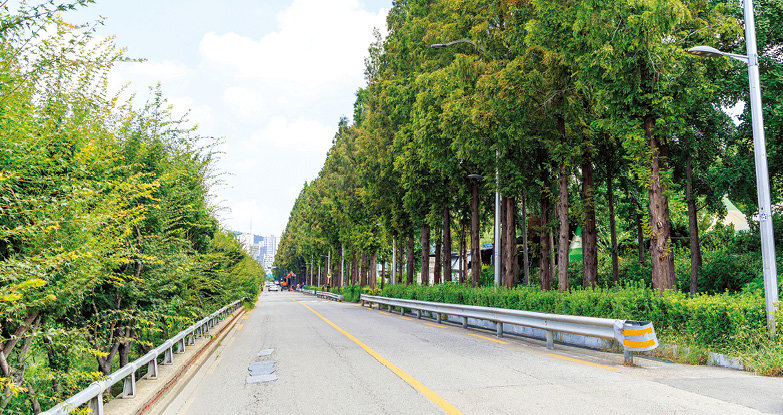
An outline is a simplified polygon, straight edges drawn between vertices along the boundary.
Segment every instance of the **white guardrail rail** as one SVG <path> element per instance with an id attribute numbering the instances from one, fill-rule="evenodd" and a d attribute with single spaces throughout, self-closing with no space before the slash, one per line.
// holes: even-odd
<path id="1" fill-rule="evenodd" d="M 316 297 L 330 299 L 335 301 L 342 302 L 344 297 L 345 296 L 325 291 L 316 291 L 315 293 Z"/>
<path id="2" fill-rule="evenodd" d="M 42 413 L 46 415 L 54 415 L 67 414 L 86 403 L 94 415 L 103 415 L 103 395 L 114 385 L 123 380 L 123 392 L 120 397 L 126 399 L 136 397 L 136 371 L 147 364 L 147 372 L 143 379 L 157 380 L 157 357 L 164 355 L 162 364 L 172 364 L 174 355 L 184 353 L 186 346 L 194 345 L 196 338 L 204 337 L 219 321 L 231 314 L 240 307 L 243 300 L 237 300 L 206 317 L 179 333 L 148 353 L 109 375 L 105 379 L 94 382 L 84 389 L 61 403 Z"/>
<path id="3" fill-rule="evenodd" d="M 546 331 L 547 349 L 554 349 L 554 332 L 568 333 L 617 341 L 623 346 L 625 363 L 633 363 L 633 352 L 652 350 L 659 346 L 652 322 L 566 315 L 499 308 L 433 302 L 374 296 L 361 294 L 360 298 L 361 306 L 377 304 L 379 309 L 385 305 L 391 313 L 392 308 L 399 308 L 402 315 L 406 308 L 416 312 L 417 318 L 421 318 L 423 312 L 429 312 L 440 324 L 444 316 L 461 316 L 463 329 L 468 327 L 468 318 L 489 321 L 496 323 L 497 337 L 503 336 L 503 324 L 508 324 L 540 329 Z"/>

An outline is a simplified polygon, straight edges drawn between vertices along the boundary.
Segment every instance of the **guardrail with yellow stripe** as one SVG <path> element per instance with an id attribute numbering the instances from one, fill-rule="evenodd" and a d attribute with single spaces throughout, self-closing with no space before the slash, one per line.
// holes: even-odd
<path id="1" fill-rule="evenodd" d="M 384 305 L 390 310 L 397 307 L 403 315 L 406 309 L 414 311 L 419 319 L 423 313 L 429 313 L 439 324 L 445 316 L 462 317 L 464 329 L 469 325 L 467 318 L 495 322 L 498 337 L 503 336 L 503 324 L 508 324 L 540 329 L 546 332 L 547 349 L 552 349 L 554 345 L 554 333 L 558 332 L 574 334 L 617 341 L 622 347 L 626 363 L 633 363 L 633 352 L 649 351 L 659 346 L 652 322 L 567 315 L 488 307 L 433 302 L 374 296 L 362 294 L 360 300 L 363 306 L 377 304 L 379 309 Z"/>

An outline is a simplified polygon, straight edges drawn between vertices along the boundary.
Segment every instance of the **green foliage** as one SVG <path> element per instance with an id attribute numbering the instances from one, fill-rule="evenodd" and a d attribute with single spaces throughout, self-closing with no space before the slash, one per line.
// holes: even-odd
<path id="1" fill-rule="evenodd" d="M 110 39 L 94 39 L 89 25 L 75 26 L 64 22 L 58 14 L 89 2 L 75 1 L 22 7 L 16 16 L 8 13 L 5 5 L 0 5 L 0 256 L 0 347 L 4 362 L 0 376 L 0 412 L 29 413 L 48 408 L 133 359 L 215 309 L 239 298 L 255 299 L 263 272 L 260 265 L 247 256 L 233 235 L 219 227 L 208 197 L 213 165 L 213 150 L 200 144 L 208 140 L 171 113 L 159 88 L 152 90 L 146 103 L 126 102 L 107 96 L 106 85 L 112 67 L 126 59 Z"/>

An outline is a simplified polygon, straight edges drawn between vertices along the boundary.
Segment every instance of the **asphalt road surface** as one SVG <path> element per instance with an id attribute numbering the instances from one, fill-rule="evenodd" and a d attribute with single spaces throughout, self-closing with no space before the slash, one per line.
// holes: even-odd
<path id="1" fill-rule="evenodd" d="M 622 355 L 559 345 L 548 351 L 543 341 L 509 335 L 498 340 L 490 330 L 470 329 L 363 308 L 356 304 L 330 302 L 298 293 L 263 292 L 255 309 L 244 316 L 181 392 L 162 413 L 169 415 L 232 414 L 499 414 L 732 414 L 783 413 L 783 379 L 757 376 L 750 373 L 721 368 L 683 365 L 636 357 L 637 368 L 622 366 Z M 277 380 L 248 383 L 249 366 L 257 362 L 272 362 Z M 257 356 L 263 349 L 275 349 L 267 356 Z M 268 380 L 274 376 L 262 376 L 254 379 Z"/>

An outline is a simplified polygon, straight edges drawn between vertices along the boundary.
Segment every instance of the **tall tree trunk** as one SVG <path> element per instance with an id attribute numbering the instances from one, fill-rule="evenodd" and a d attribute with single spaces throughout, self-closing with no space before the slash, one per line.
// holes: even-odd
<path id="1" fill-rule="evenodd" d="M 569 241 L 569 231 L 568 212 L 569 208 L 568 193 L 568 183 L 569 175 L 566 168 L 565 162 L 561 162 L 559 169 L 559 201 L 557 207 L 559 225 L 557 258 L 557 264 L 559 288 L 560 293 L 569 291 L 568 267 L 569 259 L 568 255 Z M 559 121 L 563 121 L 560 117 Z"/>
<path id="2" fill-rule="evenodd" d="M 358 262 L 355 256 L 352 258 L 351 265 L 351 269 L 350 274 L 351 280 L 351 284 L 354 285 L 358 284 Z"/>
<path id="3" fill-rule="evenodd" d="M 540 259 L 541 257 L 539 275 L 541 283 L 541 288 L 544 290 L 549 290 L 551 283 L 549 265 L 550 249 L 547 229 L 548 225 L 548 218 L 549 202 L 546 195 L 542 192 L 540 205 L 541 209 L 540 218 L 541 225 L 540 226 Z M 548 181 L 544 183 L 548 185 Z"/>
<path id="4" fill-rule="evenodd" d="M 523 240 L 523 266 L 524 282 L 525 286 L 529 286 L 530 282 L 529 260 L 528 237 L 527 214 L 526 194 L 523 192 L 521 199 L 522 220 Z"/>
<path id="5" fill-rule="evenodd" d="M 444 202 L 443 207 L 443 254 L 442 258 L 443 264 L 443 277 L 445 282 L 452 281 L 451 248 L 452 250 L 451 233 L 451 221 L 449 208 L 447 202 Z"/>
<path id="6" fill-rule="evenodd" d="M 548 268 L 550 272 L 550 286 L 556 275 L 555 261 L 556 253 L 554 247 L 554 235 L 553 226 L 548 227 L 548 243 L 550 255 L 549 256 L 549 263 Z M 555 212 L 549 212 L 553 215 L 549 217 L 554 216 Z"/>
<path id="7" fill-rule="evenodd" d="M 607 194 L 609 210 L 610 235 L 611 241 L 612 278 L 612 280 L 615 286 L 619 285 L 619 271 L 618 254 L 617 241 L 616 222 L 614 204 L 613 179 L 614 177 L 613 161 L 610 160 L 608 171 L 607 188 Z"/>
<path id="8" fill-rule="evenodd" d="M 636 221 L 637 235 L 637 247 L 639 263 L 643 266 L 646 265 L 646 254 L 645 256 L 646 248 L 644 238 L 643 226 L 642 221 L 642 215 L 637 213 Z"/>
<path id="9" fill-rule="evenodd" d="M 442 244 L 439 240 L 435 245 L 434 271 L 434 284 L 440 284 L 442 281 L 442 269 L 441 265 L 442 249 Z"/>
<path id="10" fill-rule="evenodd" d="M 377 285 L 377 251 L 374 250 L 371 256 L 370 261 L 369 284 L 370 288 L 375 289 Z"/>
<path id="11" fill-rule="evenodd" d="M 127 327 L 129 328 L 124 329 L 125 335 L 118 348 L 119 362 L 119 367 L 122 368 L 126 366 L 129 362 L 130 353 L 132 349 L 133 344 L 133 340 L 135 333 L 131 327 Z M 128 324 L 133 324 L 132 322 Z"/>
<path id="12" fill-rule="evenodd" d="M 584 287 L 594 287 L 597 283 L 597 267 L 598 263 L 597 254 L 597 241 L 596 212 L 593 177 L 593 169 L 592 158 L 589 152 L 585 152 L 583 159 L 582 173 L 583 177 L 583 192 L 585 220 L 584 220 L 582 237 L 583 245 L 583 261 Z"/>
<path id="13" fill-rule="evenodd" d="M 691 256 L 690 277 L 690 295 L 695 297 L 698 287 L 698 273 L 699 269 L 702 264 L 702 256 L 700 246 L 696 202 L 693 190 L 693 179 L 692 156 L 688 145 L 687 138 L 685 138 L 686 156 L 686 202 L 688 211 L 689 225 L 689 244 Z"/>
<path id="14" fill-rule="evenodd" d="M 516 199 L 503 196 L 503 213 L 504 217 L 502 234 L 503 240 L 502 244 L 503 248 L 503 258 L 502 262 L 503 268 L 503 284 L 508 288 L 513 288 L 517 280 L 519 271 L 518 268 L 518 260 L 516 240 Z"/>
<path id="15" fill-rule="evenodd" d="M 673 288 L 675 284 L 674 273 L 674 260 L 670 238 L 671 232 L 668 198 L 665 193 L 666 189 L 662 181 L 662 174 L 667 168 L 666 164 L 667 150 L 666 145 L 659 141 L 659 137 L 654 133 L 654 118 L 650 116 L 644 118 L 645 132 L 649 141 L 650 148 L 652 155 L 650 170 L 649 204 L 651 237 L 650 245 L 652 276 L 652 287 L 660 292 Z"/>
<path id="16" fill-rule="evenodd" d="M 362 251 L 361 253 L 359 269 L 360 286 L 364 287 L 368 284 L 367 271 L 367 258 L 366 253 Z"/>
<path id="17" fill-rule="evenodd" d="M 429 259 L 430 237 L 430 231 L 429 226 L 425 223 L 421 229 L 421 242 L 422 246 L 421 251 L 421 277 L 422 285 L 429 285 Z"/>
<path id="18" fill-rule="evenodd" d="M 477 288 L 480 284 L 480 277 L 482 266 L 480 247 L 480 239 L 478 195 L 478 180 L 472 180 L 471 193 L 472 198 L 471 203 L 471 260 L 472 286 Z"/>
<path id="19" fill-rule="evenodd" d="M 415 266 L 414 251 L 415 246 L 414 239 L 412 231 L 408 238 L 408 243 L 406 257 L 407 262 L 406 267 L 406 283 L 411 285 L 414 281 L 415 272 L 414 267 Z"/>

